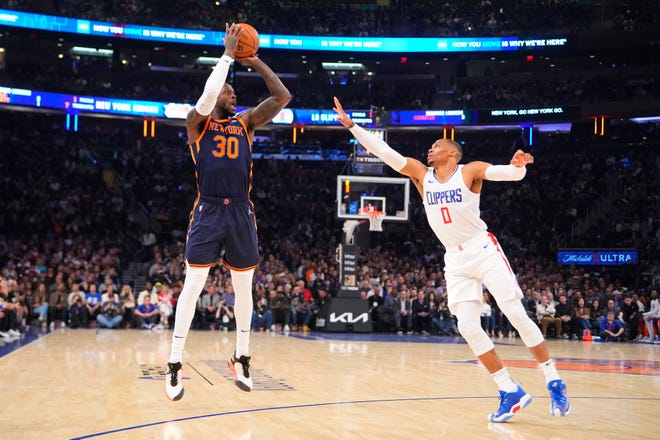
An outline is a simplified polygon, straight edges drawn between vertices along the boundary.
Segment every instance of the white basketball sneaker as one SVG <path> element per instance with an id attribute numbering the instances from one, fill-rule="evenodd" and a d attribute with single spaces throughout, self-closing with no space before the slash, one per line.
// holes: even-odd
<path id="1" fill-rule="evenodd" d="M 184 391 L 182 381 L 182 365 L 180 361 L 176 363 L 168 363 L 167 366 L 168 370 L 166 374 L 166 386 L 165 388 L 167 397 L 173 401 L 177 401 L 181 399 L 184 395 Z"/>
<path id="2" fill-rule="evenodd" d="M 253 386 L 253 382 L 249 370 L 251 356 L 244 356 L 244 355 L 237 359 L 235 352 L 228 361 L 228 366 L 234 375 L 234 381 L 237 387 L 244 391 L 249 392 Z"/>

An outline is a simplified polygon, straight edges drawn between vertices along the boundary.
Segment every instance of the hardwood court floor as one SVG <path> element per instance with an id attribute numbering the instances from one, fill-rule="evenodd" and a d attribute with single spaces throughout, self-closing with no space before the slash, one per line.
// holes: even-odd
<path id="1" fill-rule="evenodd" d="M 507 424 L 488 424 L 486 416 L 498 406 L 496 387 L 484 368 L 473 361 L 473 354 L 460 338 L 358 334 L 293 334 L 252 333 L 254 391 L 246 394 L 234 386 L 225 365 L 234 347 L 235 333 L 192 331 L 184 355 L 185 397 L 177 403 L 165 399 L 163 376 L 169 350 L 170 331 L 84 330 L 61 329 L 0 347 L 2 379 L 0 410 L 0 439 L 56 439 L 79 438 L 126 439 L 429 439 L 433 438 L 488 439 L 657 439 L 660 404 L 660 345 L 566 341 L 549 341 L 550 349 L 567 383 L 573 406 L 572 415 L 563 418 L 551 417 L 543 375 L 519 339 L 500 339 L 495 342 L 514 379 L 521 382 L 534 401 Z"/>

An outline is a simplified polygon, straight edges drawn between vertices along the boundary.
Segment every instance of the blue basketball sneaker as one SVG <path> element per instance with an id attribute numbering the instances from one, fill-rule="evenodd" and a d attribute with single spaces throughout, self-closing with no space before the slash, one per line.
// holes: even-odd
<path id="1" fill-rule="evenodd" d="M 513 392 L 506 392 L 501 390 L 499 391 L 500 397 L 500 405 L 497 412 L 490 414 L 488 418 L 490 422 L 502 423 L 507 421 L 519 411 L 531 403 L 532 399 L 521 387 L 520 384 L 517 384 L 517 390 Z"/>
<path id="2" fill-rule="evenodd" d="M 563 380 L 560 379 L 554 380 L 548 383 L 547 387 L 550 392 L 551 401 L 550 406 L 550 411 L 553 416 L 565 416 L 569 414 L 571 409 L 571 405 L 567 395 L 566 386 Z"/>

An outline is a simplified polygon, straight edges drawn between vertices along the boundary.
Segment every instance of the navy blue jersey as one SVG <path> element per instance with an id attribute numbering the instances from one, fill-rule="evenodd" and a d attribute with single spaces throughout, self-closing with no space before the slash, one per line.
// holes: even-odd
<path id="1" fill-rule="evenodd" d="M 197 186 L 200 196 L 243 198 L 248 199 L 252 184 L 252 168 L 251 143 L 248 138 L 245 121 L 239 116 L 226 119 L 214 120 L 210 115 L 199 137 L 190 147 L 191 154 L 195 166 Z"/>
<path id="2" fill-rule="evenodd" d="M 186 244 L 186 259 L 191 266 L 214 266 L 224 250 L 221 263 L 230 269 L 245 270 L 256 267 L 259 258 L 256 220 L 252 203 L 249 198 L 252 185 L 252 172 L 251 143 L 248 139 L 245 122 L 240 116 L 227 119 L 217 120 L 209 117 L 199 137 L 189 146 L 195 166 L 198 196 L 191 212 Z"/>

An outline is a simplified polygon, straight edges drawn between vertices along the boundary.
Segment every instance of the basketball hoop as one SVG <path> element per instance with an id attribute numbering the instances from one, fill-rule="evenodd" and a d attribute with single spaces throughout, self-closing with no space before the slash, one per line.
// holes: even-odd
<path id="1" fill-rule="evenodd" d="M 367 211 L 364 213 L 368 215 L 370 225 L 369 230 L 372 231 L 382 231 L 382 223 L 385 216 L 385 211 L 372 210 L 374 211 Z"/>

